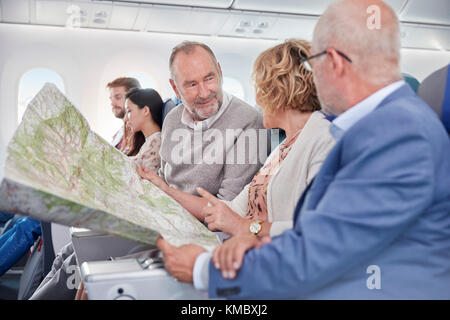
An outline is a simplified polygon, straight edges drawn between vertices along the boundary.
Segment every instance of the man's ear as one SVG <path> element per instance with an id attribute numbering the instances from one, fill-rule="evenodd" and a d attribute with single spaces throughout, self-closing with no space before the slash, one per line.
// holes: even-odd
<path id="1" fill-rule="evenodd" d="M 169 79 L 169 82 L 177 97 L 177 98 L 181 100 L 181 97 L 178 90 L 176 85 L 173 79 Z"/>
<path id="2" fill-rule="evenodd" d="M 222 77 L 222 72 L 221 67 L 219 62 L 217 62 L 219 74 L 220 74 L 220 77 Z"/>
<path id="3" fill-rule="evenodd" d="M 331 48 L 327 50 L 327 53 L 330 57 L 332 65 L 333 71 L 334 69 L 334 74 L 338 77 L 342 77 L 344 74 L 345 69 L 344 58 L 338 54 L 336 50 L 332 48 Z"/>

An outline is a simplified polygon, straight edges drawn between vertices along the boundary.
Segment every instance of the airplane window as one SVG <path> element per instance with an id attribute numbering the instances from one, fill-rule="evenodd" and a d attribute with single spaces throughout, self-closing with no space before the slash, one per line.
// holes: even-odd
<path id="1" fill-rule="evenodd" d="M 142 88 L 150 88 L 154 89 L 159 92 L 159 87 L 157 83 L 152 77 L 145 74 L 130 74 L 126 76 L 128 77 L 132 77 L 138 80 Z"/>
<path id="2" fill-rule="evenodd" d="M 241 83 L 237 80 L 233 78 L 224 76 L 223 79 L 223 90 L 243 100 L 245 99 L 245 96 L 244 89 Z"/>
<path id="3" fill-rule="evenodd" d="M 20 123 L 24 112 L 29 103 L 36 94 L 41 90 L 45 83 L 49 82 L 55 84 L 60 91 L 65 95 L 65 89 L 64 82 L 60 75 L 56 72 L 52 70 L 48 69 L 41 68 L 37 68 L 28 71 L 21 77 L 19 85 L 18 98 L 18 123 Z"/>

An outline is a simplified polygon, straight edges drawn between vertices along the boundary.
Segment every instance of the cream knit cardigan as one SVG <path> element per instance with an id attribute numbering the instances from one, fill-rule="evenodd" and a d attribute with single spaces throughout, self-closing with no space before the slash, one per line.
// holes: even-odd
<path id="1" fill-rule="evenodd" d="M 267 196 L 268 221 L 272 223 L 270 233 L 271 237 L 281 234 L 284 231 L 293 227 L 293 216 L 296 205 L 302 193 L 317 173 L 328 153 L 336 142 L 329 132 L 329 127 L 330 123 L 321 112 L 317 111 L 312 113 L 293 145 L 290 151 L 270 180 L 268 185 Z M 247 210 L 249 189 L 250 183 L 231 201 L 223 201 L 234 211 L 240 215 L 245 216 Z M 265 164 L 269 163 L 271 159 L 277 152 L 280 146 L 277 146 L 267 159 Z"/>

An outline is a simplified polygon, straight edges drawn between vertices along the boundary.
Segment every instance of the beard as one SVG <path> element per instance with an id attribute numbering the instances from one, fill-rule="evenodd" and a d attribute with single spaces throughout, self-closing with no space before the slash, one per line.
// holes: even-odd
<path id="1" fill-rule="evenodd" d="M 113 109 L 114 116 L 119 119 L 123 119 L 125 116 L 125 112 L 124 108 L 121 108 L 117 106 L 113 106 L 112 111 Z M 120 112 L 116 113 L 117 108 L 118 109 L 120 109 Z"/>
<path id="2" fill-rule="evenodd" d="M 316 87 L 317 95 L 318 99 L 320 103 L 322 112 L 328 115 L 334 115 L 336 116 L 343 112 L 339 110 L 345 110 L 342 99 L 342 95 L 334 89 L 331 85 L 323 84 L 321 80 L 321 76 L 316 72 L 313 79 Z"/>
<path id="3" fill-rule="evenodd" d="M 187 109 L 194 119 L 203 120 L 207 119 L 216 114 L 219 110 L 223 101 L 219 100 L 217 92 L 213 92 L 206 98 L 198 98 L 194 101 L 194 105 L 193 107 L 188 104 L 184 101 L 183 102 Z M 205 103 L 215 98 L 215 101 L 211 104 L 200 108 L 197 105 Z"/>
<path id="4" fill-rule="evenodd" d="M 321 111 L 327 115 L 337 115 L 337 114 L 334 108 L 322 102 L 322 101 L 319 97 L 319 101 L 321 106 Z"/>
<path id="5" fill-rule="evenodd" d="M 332 115 L 337 116 L 341 114 L 346 111 L 349 107 L 343 98 L 344 98 L 341 94 L 337 92 L 333 92 L 333 90 L 327 90 L 329 91 L 325 92 L 325 96 L 321 96 L 318 94 L 319 101 L 321 105 L 321 108 L 324 113 L 328 115 Z"/>

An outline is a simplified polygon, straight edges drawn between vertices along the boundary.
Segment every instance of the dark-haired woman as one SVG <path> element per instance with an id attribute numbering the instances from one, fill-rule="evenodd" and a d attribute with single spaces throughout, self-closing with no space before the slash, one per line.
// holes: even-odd
<path id="1" fill-rule="evenodd" d="M 160 168 L 160 158 L 159 153 L 161 142 L 161 137 L 163 102 L 158 92 L 152 89 L 143 89 L 133 88 L 126 95 L 126 100 L 125 105 L 127 113 L 125 120 L 125 132 L 130 131 L 131 135 L 125 138 L 126 143 L 125 146 L 126 150 L 122 151 L 138 164 L 139 167 L 144 167 L 156 171 Z M 82 282 L 80 287 L 77 292 L 75 300 L 86 300 L 87 296 L 84 289 L 84 283 Z"/>
<path id="2" fill-rule="evenodd" d="M 131 129 L 131 134 L 127 142 L 128 149 L 125 153 L 133 159 L 140 168 L 142 166 L 157 171 L 160 167 L 160 160 L 159 151 L 161 143 L 162 112 L 163 108 L 163 102 L 158 92 L 152 89 L 139 89 L 135 88 L 128 92 L 126 96 L 126 108 L 127 112 L 126 123 Z"/>

